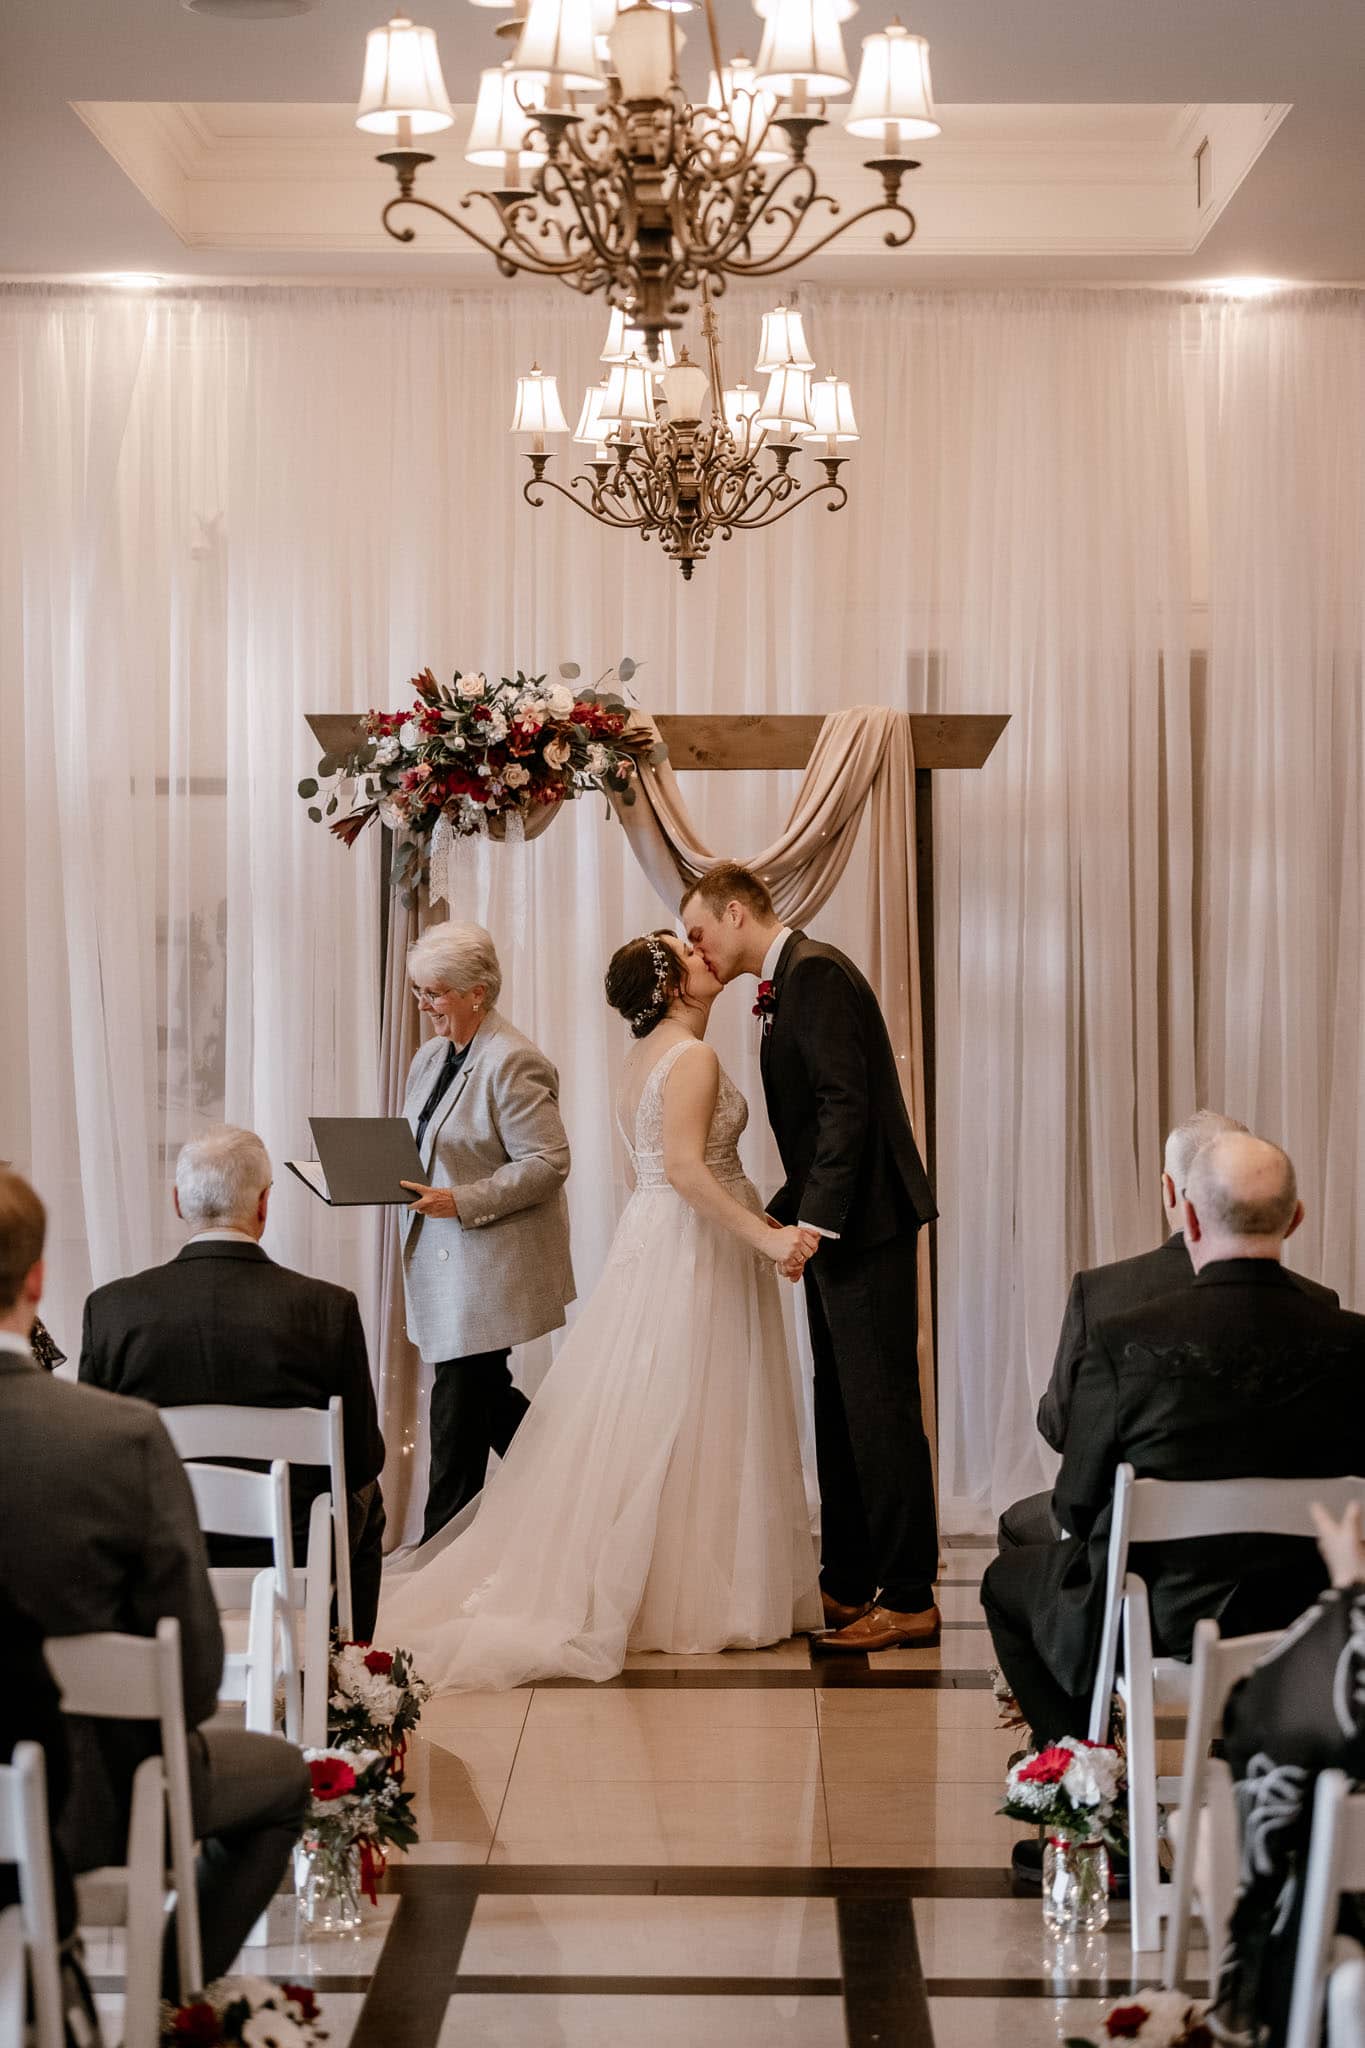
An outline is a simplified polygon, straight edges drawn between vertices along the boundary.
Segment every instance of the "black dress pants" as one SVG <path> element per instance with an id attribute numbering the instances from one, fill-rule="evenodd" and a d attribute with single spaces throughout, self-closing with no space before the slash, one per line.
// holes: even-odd
<path id="1" fill-rule="evenodd" d="M 814 1362 L 814 1412 L 822 1523 L 821 1584 L 832 1598 L 851 1605 L 877 1597 L 894 1612 L 922 1611 L 931 1605 L 939 1559 L 931 1458 L 922 1419 L 917 1356 L 916 1232 L 910 1231 L 870 1248 L 825 1240 L 805 1269 L 804 1280 Z"/>
<path id="2" fill-rule="evenodd" d="M 441 1361 L 435 1366 L 429 1419 L 430 1467 L 423 1541 L 431 1540 L 484 1486 L 490 1449 L 504 1456 L 530 1403 L 512 1383 L 509 1368 L 510 1348 Z"/>
<path id="3" fill-rule="evenodd" d="M 1060 1684 L 1040 1645 L 1055 1620 L 1056 1600 L 1071 1543 L 1058 1541 L 1006 1549 L 986 1568 L 980 1595 L 1000 1669 L 1040 1749 L 1064 1735 L 1083 1737 L 1088 1733 L 1090 1694 L 1072 1695 Z"/>

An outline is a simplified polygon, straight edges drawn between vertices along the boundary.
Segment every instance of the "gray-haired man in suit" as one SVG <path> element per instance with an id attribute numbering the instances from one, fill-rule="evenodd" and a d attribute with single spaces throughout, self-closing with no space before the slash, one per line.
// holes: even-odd
<path id="1" fill-rule="evenodd" d="M 182 1465 L 154 1407 L 55 1379 L 36 1366 L 27 1343 L 42 1291 L 45 1215 L 37 1195 L 19 1175 L 0 1169 L 0 1588 L 52 1638 L 108 1630 L 150 1636 L 163 1616 L 179 1621 L 196 1834 L 200 1837 L 199 1897 L 206 1978 L 223 1975 L 278 1885 L 300 1831 L 311 1786 L 299 1750 L 279 1738 L 206 1724 L 215 1713 L 224 1647 L 192 1496 Z M 76 1872 L 124 1860 L 132 1773 L 155 1748 L 155 1730 L 145 1724 L 69 1719 L 71 1781 L 57 1835 Z M 173 1989 L 174 1946 L 167 1942 L 167 1963 Z"/>

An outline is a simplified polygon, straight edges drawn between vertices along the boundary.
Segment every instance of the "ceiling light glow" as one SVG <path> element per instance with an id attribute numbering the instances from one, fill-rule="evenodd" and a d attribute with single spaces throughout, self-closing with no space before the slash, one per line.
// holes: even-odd
<path id="1" fill-rule="evenodd" d="M 1291 287 L 1290 281 L 1266 277 L 1247 276 L 1219 278 L 1207 280 L 1204 288 L 1230 297 L 1249 298 L 1269 296 Z"/>

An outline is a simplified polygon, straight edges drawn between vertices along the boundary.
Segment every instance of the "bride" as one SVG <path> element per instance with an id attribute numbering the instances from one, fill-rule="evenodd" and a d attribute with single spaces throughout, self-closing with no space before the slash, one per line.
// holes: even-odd
<path id="1" fill-rule="evenodd" d="M 420 1670 L 440 1689 L 509 1687 L 556 1675 L 603 1680 L 621 1671 L 627 1650 L 699 1653 L 767 1645 L 823 1624 L 775 1265 L 800 1270 L 802 1232 L 769 1224 L 736 1152 L 748 1108 L 703 1037 L 720 986 L 698 953 L 667 932 L 629 941 L 613 955 L 606 977 L 607 1000 L 627 1018 L 636 1042 L 624 1066 L 616 1111 L 636 1180 L 599 1283 L 578 1317 L 467 1527 L 425 1545 L 387 1578 L 380 1609 L 382 1637 L 412 1647 Z"/>

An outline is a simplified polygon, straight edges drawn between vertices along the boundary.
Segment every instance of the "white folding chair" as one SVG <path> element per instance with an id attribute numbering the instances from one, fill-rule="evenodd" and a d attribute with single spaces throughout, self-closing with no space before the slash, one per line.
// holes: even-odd
<path id="1" fill-rule="evenodd" d="M 1220 1730 L 1224 1708 L 1234 1686 L 1283 1638 L 1275 1632 L 1222 1639 L 1213 1620 L 1203 1619 L 1196 1626 L 1193 1642 L 1189 1706 L 1185 1727 L 1183 1766 L 1178 1799 L 1181 1821 L 1169 1902 L 1163 1982 L 1168 1989 L 1179 1989 L 1186 1969 L 1191 1906 L 1197 1891 L 1212 1972 L 1218 1967 L 1235 1898 L 1240 1850 L 1231 1774 L 1226 1764 L 1208 1753 Z"/>
<path id="2" fill-rule="evenodd" d="M 161 1417 L 182 1459 L 218 1457 L 284 1458 L 290 1465 L 326 1466 L 329 1471 L 332 1544 L 338 1626 L 343 1639 L 353 1633 L 353 1614 L 342 1398 L 333 1395 L 326 1409 L 309 1407 L 281 1409 L 228 1405 L 205 1405 L 161 1409 Z M 310 1522 L 310 1552 L 300 1569 L 313 1569 Z"/>
<path id="3" fill-rule="evenodd" d="M 1319 1775 L 1314 1800 L 1304 1894 L 1285 2048 L 1318 2048 L 1329 1976 L 1340 1976 L 1340 1983 L 1333 1982 L 1330 2003 L 1329 2041 L 1342 2042 L 1365 2031 L 1365 2015 L 1361 2011 L 1362 1973 L 1358 1961 L 1345 1964 L 1337 1974 L 1330 1969 L 1340 1895 L 1365 1891 L 1365 1793 L 1351 1793 L 1349 1779 L 1337 1769 Z"/>
<path id="4" fill-rule="evenodd" d="M 32 1988 L 34 2024 L 32 2032 L 33 2048 L 63 2048 L 64 2032 L 60 1975 L 59 1941 L 45 1782 L 45 1758 L 37 1742 L 21 1742 L 15 1747 L 11 1764 L 0 1767 L 0 1863 L 17 1866 L 21 1905 L 3 1915 L 4 1931 L 0 1935 L 0 2043 L 5 2048 L 22 2048 L 25 2034 L 26 1977 Z"/>
<path id="5" fill-rule="evenodd" d="M 219 1699 L 246 1701 L 245 1726 L 263 1734 L 274 1732 L 276 1681 L 283 1680 L 286 1730 L 292 1740 L 300 1739 L 301 1689 L 287 1464 L 278 1459 L 267 1474 L 230 1467 L 188 1463 L 185 1468 L 193 1492 L 199 1524 L 206 1533 L 269 1540 L 274 1558 L 273 1567 L 210 1567 L 209 1578 L 221 1613 L 247 1611 L 249 1619 L 246 1649 L 226 1651 Z"/>
<path id="6" fill-rule="evenodd" d="M 184 1997 L 204 1986 L 195 1869 L 195 1842 L 185 1724 L 178 1620 L 163 1616 L 154 1639 L 106 1632 L 45 1640 L 44 1655 L 61 1692 L 64 1713 L 92 1718 L 158 1722 L 161 1753 L 143 1760 L 134 1774 L 126 1863 L 83 1873 L 76 1881 L 78 1917 L 84 1925 L 124 1925 L 126 1940 L 123 2048 L 153 2048 L 158 2041 L 162 1942 L 167 1908 L 166 1843 L 169 1834 L 179 1985 Z"/>
<path id="7" fill-rule="evenodd" d="M 1352 1501 L 1365 1502 L 1365 1478 L 1258 1478 L 1193 1481 L 1136 1480 L 1130 1463 L 1117 1471 L 1106 1576 L 1106 1603 L 1091 1705 L 1090 1739 L 1106 1740 L 1114 1691 L 1126 1710 L 1132 1948 L 1135 1953 L 1159 1948 L 1161 1922 L 1171 1903 L 1160 1883 L 1158 1855 L 1159 1807 L 1179 1804 L 1180 1779 L 1156 1777 L 1156 1720 L 1184 1721 L 1190 1701 L 1191 1666 L 1181 1660 L 1153 1657 L 1147 1585 L 1127 1568 L 1129 1545 L 1170 1542 L 1187 1538 L 1258 1533 L 1313 1537 L 1310 1505 L 1317 1500 L 1338 1514 Z M 1115 1679 L 1120 1629 L 1123 1641 L 1123 1672 Z"/>

